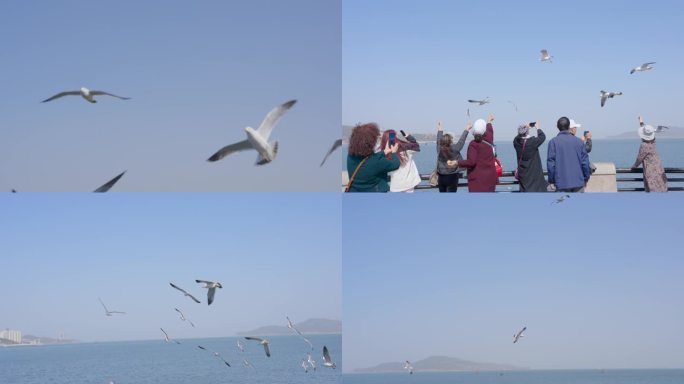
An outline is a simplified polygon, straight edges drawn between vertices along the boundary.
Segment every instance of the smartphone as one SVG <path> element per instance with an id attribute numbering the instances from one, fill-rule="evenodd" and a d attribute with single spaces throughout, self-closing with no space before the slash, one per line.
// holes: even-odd
<path id="1" fill-rule="evenodd" d="M 392 132 L 390 132 L 389 137 L 389 145 L 392 146 L 395 144 L 396 138 L 396 133 Z"/>
<path id="2" fill-rule="evenodd" d="M 584 131 L 583 135 L 585 136 L 583 137 L 587 137 L 587 136 L 590 131 Z"/>
<path id="3" fill-rule="evenodd" d="M 407 137 L 406 133 L 402 130 L 400 130 L 401 134 L 405 137 Z"/>
<path id="4" fill-rule="evenodd" d="M 536 126 L 536 122 L 530 122 L 529 125 L 531 127 L 535 127 Z"/>

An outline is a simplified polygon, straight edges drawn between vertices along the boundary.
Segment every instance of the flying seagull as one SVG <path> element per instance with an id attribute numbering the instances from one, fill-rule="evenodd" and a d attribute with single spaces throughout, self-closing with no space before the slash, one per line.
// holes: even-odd
<path id="1" fill-rule="evenodd" d="M 489 97 L 484 98 L 486 99 L 481 100 L 477 100 L 469 99 L 468 102 L 471 103 L 480 105 L 480 106 L 491 102 L 489 99 Z"/>
<path id="2" fill-rule="evenodd" d="M 664 126 L 660 125 L 658 127 L 657 125 L 656 132 L 658 133 L 663 132 L 665 130 L 670 128 L 668 126 Z"/>
<path id="3" fill-rule="evenodd" d="M 306 361 L 304 360 L 301 361 L 301 366 L 305 371 L 305 373 L 308 373 L 308 365 Z"/>
<path id="4" fill-rule="evenodd" d="M 551 63 L 552 63 L 552 60 L 553 56 L 549 55 L 548 51 L 545 49 L 543 49 L 540 51 L 541 55 L 540 61 L 542 62 L 546 62 L 547 61 Z"/>
<path id="5" fill-rule="evenodd" d="M 211 351 L 212 355 L 216 357 L 223 361 L 226 366 L 231 367 L 231 365 L 217 352 L 215 352 Z M 200 345 L 198 345 L 198 348 L 203 350 L 207 350 L 208 352 L 208 349 Z"/>
<path id="6" fill-rule="evenodd" d="M 126 172 L 125 170 L 124 172 L 123 172 L 112 179 L 95 190 L 93 191 L 97 193 L 103 192 L 106 192 L 110 190 Z"/>
<path id="7" fill-rule="evenodd" d="M 648 62 L 650 63 L 645 63 L 635 68 L 630 71 L 630 74 L 632 74 L 636 72 L 643 72 L 648 70 L 652 70 L 653 68 L 652 64 L 655 64 L 655 62 Z"/>
<path id="8" fill-rule="evenodd" d="M 180 291 L 186 296 L 190 298 L 197 303 L 201 303 L 198 299 L 193 296 L 183 289 L 177 286 L 172 283 L 170 283 L 171 286 L 176 289 Z"/>
<path id="9" fill-rule="evenodd" d="M 513 339 L 513 343 L 517 343 L 520 338 L 524 337 L 524 335 L 523 333 L 526 329 L 526 327 L 523 327 L 518 333 L 514 334 Z"/>
<path id="10" fill-rule="evenodd" d="M 413 368 L 410 362 L 408 360 L 406 361 L 405 362 L 404 369 L 407 370 L 408 370 L 409 374 L 413 374 Z"/>
<path id="11" fill-rule="evenodd" d="M 291 320 L 286 315 L 286 318 L 288 323 L 287 327 L 293 330 L 310 346 L 311 350 L 313 350 L 313 346 L 311 342 L 296 328 Z"/>
<path id="12" fill-rule="evenodd" d="M 242 342 L 238 339 L 237 342 L 237 347 L 243 354 L 244 352 L 244 346 Z"/>
<path id="13" fill-rule="evenodd" d="M 181 343 L 175 340 L 170 339 L 166 331 L 164 331 L 161 327 L 160 330 L 164 333 L 165 339 L 166 342 L 170 342 L 172 341 L 176 343 L 177 344 L 181 344 Z"/>
<path id="14" fill-rule="evenodd" d="M 508 104 L 509 103 L 513 105 L 516 112 L 518 111 L 518 108 L 516 104 L 512 101 L 508 100 Z"/>
<path id="15" fill-rule="evenodd" d="M 570 198 L 570 195 L 567 194 L 560 197 L 551 203 L 554 204 L 558 204 L 564 202 L 565 200 Z"/>
<path id="16" fill-rule="evenodd" d="M 607 99 L 616 96 L 622 95 L 622 92 L 609 92 L 602 90 L 601 91 L 601 107 L 603 107 L 604 106 Z"/>
<path id="17" fill-rule="evenodd" d="M 243 365 L 246 367 L 254 369 L 254 367 L 250 362 L 245 359 L 243 359 Z"/>
<path id="18" fill-rule="evenodd" d="M 131 97 L 123 97 L 112 94 L 107 92 L 94 90 L 90 90 L 84 87 L 83 87 L 76 91 L 67 91 L 59 93 L 49 98 L 42 101 L 43 103 L 47 102 L 66 96 L 81 96 L 86 100 L 91 103 L 97 103 L 97 100 L 94 99 L 94 96 L 98 96 L 105 95 L 110 96 L 124 100 L 129 100 Z"/>
<path id="19" fill-rule="evenodd" d="M 342 145 L 342 139 L 337 139 L 333 144 L 329 151 L 326 154 L 323 160 L 320 165 L 322 167 L 323 165 L 331 154 L 338 148 Z"/>
<path id="20" fill-rule="evenodd" d="M 296 100 L 291 100 L 271 110 L 265 118 L 257 130 L 250 127 L 245 128 L 247 139 L 224 147 L 217 152 L 208 159 L 209 162 L 214 162 L 219 160 L 230 154 L 241 151 L 255 149 L 259 154 L 255 165 L 264 165 L 274 160 L 277 154 L 278 148 L 278 143 L 277 141 L 272 144 L 268 142 L 272 130 L 280 119 L 296 102 Z"/>
<path id="21" fill-rule="evenodd" d="M 217 282 L 206 281 L 202 280 L 196 280 L 197 283 L 203 283 L 206 285 L 202 288 L 207 288 L 208 290 L 207 296 L 208 300 L 208 305 L 211 305 L 214 299 L 215 292 L 216 288 L 222 288 L 221 284 Z"/>
<path id="22" fill-rule="evenodd" d="M 126 314 L 125 312 L 117 311 L 109 311 L 103 301 L 98 297 L 98 299 L 103 307 L 104 307 L 106 316 L 112 316 L 112 314 Z"/>
<path id="23" fill-rule="evenodd" d="M 269 342 L 267 339 L 263 339 L 255 337 L 245 337 L 245 339 L 250 340 L 256 341 L 260 343 L 264 348 L 265 353 L 267 357 L 270 357 L 271 355 L 270 353 Z"/>
<path id="24" fill-rule="evenodd" d="M 312 367 L 315 372 L 316 370 L 316 363 L 315 359 L 313 359 L 312 355 L 308 351 L 307 356 L 307 360 L 308 364 Z"/>
<path id="25" fill-rule="evenodd" d="M 323 348 L 323 355 L 324 361 L 323 366 L 335 369 L 336 367 L 336 365 L 332 360 L 326 345 Z"/>
<path id="26" fill-rule="evenodd" d="M 195 327 L 193 323 L 188 319 L 185 317 L 182 311 L 176 308 L 174 308 L 180 315 L 180 319 L 183 321 L 188 321 L 193 328 Z"/>

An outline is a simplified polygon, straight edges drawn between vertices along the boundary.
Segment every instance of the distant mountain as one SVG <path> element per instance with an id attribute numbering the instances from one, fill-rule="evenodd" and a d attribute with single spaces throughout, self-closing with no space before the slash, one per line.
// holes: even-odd
<path id="1" fill-rule="evenodd" d="M 422 371 L 497 371 L 523 370 L 530 369 L 510 365 L 489 363 L 482 363 L 469 361 L 451 357 L 441 356 L 433 356 L 419 361 L 411 362 L 415 372 Z M 388 362 L 373 367 L 358 369 L 353 372 L 358 373 L 381 373 L 404 372 L 404 362 Z"/>
<path id="2" fill-rule="evenodd" d="M 305 334 L 332 334 L 341 333 L 342 327 L 340 321 L 327 319 L 311 319 L 295 324 L 296 328 L 301 332 Z M 258 328 L 250 331 L 236 333 L 240 335 L 267 336 L 280 335 L 287 335 L 294 334 L 294 331 L 285 326 L 278 326 L 272 325 Z"/>
<path id="3" fill-rule="evenodd" d="M 656 139 L 680 139 L 684 138 L 684 128 L 680 127 L 670 127 L 656 134 Z M 622 133 L 618 135 L 608 136 L 607 139 L 639 139 L 637 129 L 627 132 Z"/>

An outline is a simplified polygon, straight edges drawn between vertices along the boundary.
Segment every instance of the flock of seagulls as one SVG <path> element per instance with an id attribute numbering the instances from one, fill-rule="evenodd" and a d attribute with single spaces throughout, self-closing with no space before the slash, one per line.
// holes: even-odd
<path id="1" fill-rule="evenodd" d="M 622 95 L 622 92 L 612 92 L 601 90 L 600 93 L 601 107 L 604 107 L 607 100 L 616 96 Z M 648 62 L 634 68 L 630 71 L 630 74 L 634 74 L 636 72 L 643 72 L 654 69 L 653 64 L 657 64 L 654 62 Z M 543 63 L 546 62 L 552 63 L 553 56 L 549 54 L 548 50 L 543 49 L 540 51 L 541 55 L 540 61 Z M 469 99 L 467 103 L 475 104 L 481 106 L 491 102 L 488 96 L 486 99 L 480 100 Z M 512 103 L 517 113 L 518 109 L 516 104 L 509 100 L 508 102 Z M 468 111 L 468 117 L 470 117 L 469 109 Z"/>
<path id="2" fill-rule="evenodd" d="M 310 368 L 316 372 L 316 362 L 311 353 L 314 349 L 313 345 L 295 325 L 293 321 L 286 315 L 287 327 L 295 332 L 309 347 L 309 349 L 306 354 L 306 358 L 301 360 L 301 365 L 308 374 Z M 210 306 L 214 301 L 216 290 L 218 288 L 223 288 L 221 283 L 205 280 L 196 279 L 196 283 L 203 284 L 202 288 L 207 289 L 207 302 Z M 266 357 L 271 358 L 270 342 L 267 338 L 247 336 L 243 338 L 248 341 L 253 341 L 262 346 Z M 322 351 L 322 365 L 327 368 L 336 369 L 336 364 L 331 357 L 328 348 L 324 345 Z M 236 344 L 238 351 L 243 354 L 242 361 L 242 365 L 247 368 L 255 369 L 251 362 L 244 358 L 245 348 L 245 344 L 238 338 Z M 202 345 L 197 345 L 197 348 L 211 353 L 211 355 L 221 361 L 226 367 L 232 367 L 230 363 L 217 351 L 213 351 Z M 172 283 L 169 283 L 171 287 L 181 292 L 196 303 L 201 304 L 200 300 L 192 294 Z M 105 311 L 105 316 L 111 316 L 115 314 L 126 314 L 126 312 L 109 310 L 103 301 L 98 296 L 98 299 Z M 165 343 L 174 343 L 180 345 L 181 342 L 172 338 L 164 329 L 160 327 Z M 173 308 L 179 315 L 181 321 L 187 322 L 194 328 L 196 327 L 180 309 Z"/>

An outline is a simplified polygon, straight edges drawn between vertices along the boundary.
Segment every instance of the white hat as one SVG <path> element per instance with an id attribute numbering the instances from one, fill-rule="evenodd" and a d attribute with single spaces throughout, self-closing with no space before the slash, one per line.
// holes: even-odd
<path id="1" fill-rule="evenodd" d="M 474 123 L 472 130 L 472 134 L 475 135 L 484 135 L 486 131 L 486 124 L 485 120 L 481 119 L 477 119 Z"/>
<path id="2" fill-rule="evenodd" d="M 570 123 L 569 128 L 581 128 L 582 126 L 581 124 L 577 123 L 572 119 L 570 119 Z"/>
<path id="3" fill-rule="evenodd" d="M 641 138 L 641 139 L 645 140 L 650 141 L 655 139 L 655 131 L 656 131 L 654 127 L 650 125 L 645 125 L 639 127 L 638 133 Z"/>

